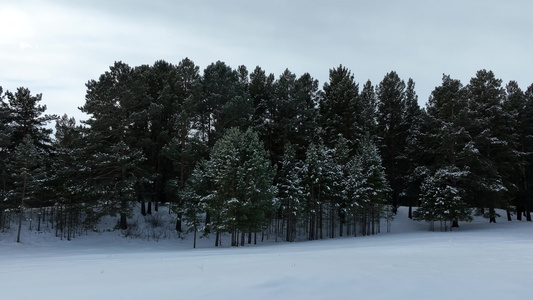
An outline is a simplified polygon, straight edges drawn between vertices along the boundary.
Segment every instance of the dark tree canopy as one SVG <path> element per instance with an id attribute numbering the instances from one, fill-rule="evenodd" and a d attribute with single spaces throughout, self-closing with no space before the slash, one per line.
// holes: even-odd
<path id="1" fill-rule="evenodd" d="M 441 84 L 434 88 L 425 106 L 420 107 L 414 79 L 404 80 L 393 70 L 374 86 L 369 80 L 360 85 L 351 70 L 342 65 L 329 70 L 329 79 L 322 85 L 308 73 L 296 74 L 287 69 L 277 76 L 266 72 L 259 65 L 252 70 L 243 65 L 233 68 L 220 60 L 202 69 L 186 57 L 176 65 L 162 60 L 150 65 L 130 66 L 123 62 L 116 62 L 98 78 L 88 81 L 84 106 L 79 109 L 89 117 L 78 125 L 72 117 L 47 115 L 41 94 L 32 95 L 28 88 L 20 87 L 14 93 L 0 89 L 0 152 L 1 182 L 0 227 L 16 213 L 21 221 L 25 211 L 39 210 L 39 227 L 47 209 L 58 212 L 47 220 L 54 225 L 60 237 L 70 239 L 84 229 L 89 230 L 102 216 L 117 216 L 117 227 L 129 236 L 136 227 L 131 213 L 139 208 L 142 217 L 157 224 L 156 214 L 165 205 L 179 235 L 189 233 L 214 234 L 217 246 L 223 233 L 230 235 L 234 246 L 257 241 L 258 234 L 290 241 L 376 234 L 391 220 L 397 206 L 410 206 L 410 217 L 429 222 L 443 222 L 451 228 L 471 219 L 474 212 L 484 215 L 490 222 L 496 221 L 497 209 L 507 210 L 508 218 L 531 220 L 533 173 L 533 84 L 523 91 L 515 80 L 504 86 L 492 71 L 479 70 L 466 85 L 448 75 L 443 75 Z M 49 123 L 56 120 L 55 132 Z"/>

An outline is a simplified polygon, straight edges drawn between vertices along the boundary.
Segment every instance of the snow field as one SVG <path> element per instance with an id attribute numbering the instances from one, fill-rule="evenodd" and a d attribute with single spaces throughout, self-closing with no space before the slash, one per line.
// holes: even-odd
<path id="1" fill-rule="evenodd" d="M 192 249 L 192 240 L 167 239 L 158 242 L 121 238 L 116 232 L 94 233 L 68 241 L 53 240 L 26 233 L 26 243 L 18 244 L 6 240 L 6 235 L 0 235 L 0 294 L 2 299 L 271 299 L 525 299 L 530 298 L 530 284 L 533 271 L 533 224 L 526 222 L 507 222 L 501 217 L 496 224 L 489 224 L 484 220 L 477 219 L 472 223 L 461 223 L 461 228 L 453 232 L 429 232 L 427 224 L 407 220 L 405 209 L 401 209 L 392 226 L 392 233 L 365 237 L 353 237 L 294 243 L 269 243 L 236 248 L 212 248 L 213 240 L 201 240 L 201 249 Z"/>

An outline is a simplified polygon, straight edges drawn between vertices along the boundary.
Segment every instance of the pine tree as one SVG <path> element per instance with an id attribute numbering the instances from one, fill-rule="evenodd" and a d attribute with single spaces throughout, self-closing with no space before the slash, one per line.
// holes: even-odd
<path id="1" fill-rule="evenodd" d="M 179 94 L 180 87 L 179 78 L 176 66 L 165 61 L 160 60 L 155 62 L 152 66 L 142 66 L 133 70 L 130 76 L 138 78 L 138 85 L 143 88 L 137 91 L 132 100 L 136 105 L 128 107 L 129 118 L 135 126 L 131 130 L 131 134 L 139 138 L 128 145 L 133 148 L 142 150 L 145 160 L 142 165 L 143 175 L 139 188 L 145 192 L 139 195 L 143 210 L 145 198 L 149 199 L 147 214 L 152 214 L 152 204 L 157 212 L 160 203 L 168 202 L 166 190 L 170 180 L 174 175 L 173 165 L 167 157 L 162 153 L 164 148 L 171 141 L 174 131 L 172 122 L 177 110 L 177 106 L 184 101 Z"/>
<path id="2" fill-rule="evenodd" d="M 10 159 L 9 167 L 13 181 L 14 187 L 10 192 L 8 198 L 14 202 L 19 201 L 18 210 L 18 224 L 17 243 L 20 243 L 21 239 L 21 229 L 24 216 L 24 210 L 29 201 L 35 200 L 38 188 L 39 180 L 42 179 L 41 169 L 39 167 L 41 163 L 40 154 L 29 134 L 28 133 L 21 143 L 17 145 Z"/>
<path id="3" fill-rule="evenodd" d="M 20 87 L 15 93 L 7 92 L 5 93 L 9 103 L 10 115 L 10 121 L 12 125 L 13 135 L 13 140 L 12 147 L 16 147 L 18 144 L 22 143 L 24 138 L 28 135 L 31 137 L 37 147 L 41 149 L 49 147 L 51 139 L 52 130 L 46 127 L 49 123 L 57 118 L 57 116 L 44 114 L 46 110 L 46 105 L 40 105 L 39 103 L 42 99 L 42 94 L 38 94 L 33 96 L 28 88 Z"/>
<path id="4" fill-rule="evenodd" d="M 414 182 L 420 184 L 427 179 L 428 176 L 432 176 L 439 170 L 465 170 L 469 168 L 468 164 L 469 158 L 476 155 L 475 151 L 471 151 L 471 138 L 465 127 L 468 123 L 467 91 L 463 86 L 459 80 L 453 79 L 447 75 L 443 75 L 442 84 L 434 89 L 427 104 L 427 112 L 423 126 L 422 133 L 423 138 L 421 146 L 426 154 L 425 159 L 421 160 L 427 165 L 425 167 L 421 167 L 414 173 L 420 176 L 412 176 Z M 453 189 L 463 189 L 465 194 L 469 189 L 465 179 L 461 181 L 455 181 L 456 185 L 462 182 L 463 186 L 452 186 Z M 458 226 L 457 220 L 451 226 Z"/>
<path id="5" fill-rule="evenodd" d="M 289 242 L 295 242 L 298 222 L 302 221 L 303 207 L 303 200 L 308 196 L 303 186 L 301 175 L 302 170 L 301 161 L 297 160 L 295 150 L 289 142 L 286 147 L 281 162 L 281 167 L 278 172 L 277 177 L 276 184 L 278 192 L 277 198 L 279 202 L 281 215 L 285 223 L 285 227 L 286 231 L 285 236 L 285 240 Z"/>
<path id="6" fill-rule="evenodd" d="M 509 123 L 509 115 L 503 110 L 502 105 L 506 91 L 502 88 L 500 79 L 496 79 L 492 71 L 480 70 L 471 80 L 467 87 L 469 99 L 469 122 L 467 129 L 472 138 L 472 145 L 476 155 L 471 155 L 468 163 L 471 171 L 471 184 L 472 188 L 470 197 L 479 209 L 489 209 L 485 216 L 492 222 L 496 222 L 496 208 L 507 208 L 508 202 L 507 194 L 510 187 L 507 178 L 508 163 L 516 159 L 512 150 Z"/>
<path id="7" fill-rule="evenodd" d="M 191 174 L 196 163 L 203 157 L 207 156 L 207 149 L 205 145 L 201 143 L 200 138 L 196 133 L 198 127 L 197 109 L 202 90 L 200 79 L 199 69 L 190 59 L 183 59 L 177 67 L 178 77 L 176 83 L 178 87 L 176 91 L 177 97 L 172 104 L 172 108 L 173 114 L 167 125 L 169 129 L 170 139 L 162 149 L 161 154 L 173 164 L 173 173 L 169 176 L 175 176 L 174 180 L 169 178 L 167 189 L 171 201 L 176 205 L 175 210 L 178 215 L 176 226 L 176 231 L 181 232 L 181 212 L 183 201 L 180 196 L 183 189 L 188 178 Z"/>
<path id="8" fill-rule="evenodd" d="M 54 154 L 51 159 L 51 170 L 46 181 L 53 196 L 55 209 L 61 212 L 56 219 L 56 229 L 61 230 L 61 237 L 66 234 L 66 238 L 69 240 L 73 238 L 78 228 L 87 229 L 94 228 L 94 226 L 99 219 L 100 215 L 97 205 L 98 198 L 92 196 L 91 187 L 85 184 L 86 179 L 90 178 L 91 174 L 85 164 L 84 147 L 85 149 L 84 136 L 84 128 L 77 126 L 74 117 L 70 118 L 65 114 L 56 121 L 55 132 L 55 137 L 52 145 L 54 150 Z"/>
<path id="9" fill-rule="evenodd" d="M 350 205 L 353 217 L 359 219 L 361 224 L 361 233 L 364 235 L 379 233 L 381 217 L 390 218 L 390 214 L 387 214 L 387 203 L 389 199 L 391 190 L 385 174 L 378 148 L 367 135 L 361 142 L 358 148 L 356 156 L 354 156 L 348 165 L 350 172 L 347 182 L 347 188 L 348 198 L 354 200 Z"/>
<path id="10" fill-rule="evenodd" d="M 461 185 L 459 182 L 465 179 L 469 174 L 469 170 L 461 170 L 457 167 L 449 166 L 438 169 L 433 175 L 426 178 L 421 188 L 421 205 L 414 214 L 414 220 L 424 220 L 432 224 L 436 221 L 445 222 L 444 231 L 451 230 L 452 226 L 447 227 L 446 222 L 471 221 L 472 217 L 468 204 L 465 200 L 465 190 L 460 187 Z"/>
<path id="11" fill-rule="evenodd" d="M 413 205 L 417 203 L 419 192 L 419 183 L 414 174 L 417 168 L 424 166 L 424 152 L 421 139 L 423 138 L 422 130 L 425 111 L 421 109 L 418 103 L 418 97 L 415 91 L 415 84 L 411 77 L 408 81 L 405 93 L 405 106 L 401 126 L 405 133 L 406 138 L 403 154 L 400 155 L 404 164 L 403 165 L 402 180 L 404 183 L 404 187 L 401 193 L 401 204 L 409 206 L 411 213 Z"/>
<path id="12" fill-rule="evenodd" d="M 13 129 L 12 128 L 10 118 L 11 120 L 10 110 L 8 104 L 4 102 L 4 96 L 2 87 L 0 85 L 0 153 L 6 153 L 12 141 L 12 133 Z"/>
<path id="13" fill-rule="evenodd" d="M 290 122 L 288 126 L 293 130 L 291 134 L 290 142 L 295 146 L 297 158 L 302 161 L 305 157 L 305 153 L 311 142 L 317 139 L 318 131 L 318 118 L 319 116 L 317 106 L 319 97 L 318 81 L 312 77 L 309 73 L 305 73 L 297 79 L 295 85 L 294 98 L 295 114 L 289 117 Z"/>
<path id="14" fill-rule="evenodd" d="M 86 184 L 91 187 L 92 196 L 99 197 L 108 210 L 110 215 L 119 214 L 120 218 L 118 226 L 122 229 L 127 229 L 127 217 L 131 211 L 130 201 L 137 200 L 135 188 L 141 178 L 146 176 L 141 167 L 145 158 L 142 149 L 133 146 L 138 144 L 136 130 L 141 120 L 135 112 L 137 105 L 144 102 L 145 88 L 142 84 L 138 75 L 132 68 L 121 62 L 116 62 L 109 71 L 101 75 L 98 81 L 92 80 L 87 83 L 87 92 L 85 105 L 79 109 L 91 116 L 85 123 L 90 126 L 86 138 L 91 146 L 86 149 L 86 167 L 90 169 L 91 175 Z"/>
<path id="15" fill-rule="evenodd" d="M 360 96 L 360 100 L 362 108 L 362 111 L 360 115 L 362 117 L 362 121 L 361 125 L 363 133 L 366 135 L 375 136 L 377 128 L 377 121 L 376 117 L 377 111 L 377 96 L 374 88 L 370 80 L 368 80 L 363 87 Z"/>
<path id="16" fill-rule="evenodd" d="M 530 120 L 525 117 L 526 101 L 525 93 L 521 90 L 516 81 L 510 81 L 506 87 L 506 96 L 502 104 L 503 109 L 509 115 L 508 122 L 509 120 L 510 136 L 513 142 L 511 146 L 514 153 L 516 153 L 516 161 L 514 161 L 508 166 L 512 169 L 507 170 L 509 180 L 515 188 L 509 194 L 510 200 L 516 208 L 516 216 L 518 220 L 522 220 L 522 214 L 524 214 L 528 203 L 527 199 L 528 189 L 526 173 L 527 157 L 528 155 L 525 142 Z M 511 213 L 508 209 L 508 219 L 511 220 Z"/>
<path id="17" fill-rule="evenodd" d="M 208 218 L 206 214 L 214 191 L 213 182 L 207 172 L 207 166 L 206 161 L 200 161 L 195 167 L 191 175 L 188 179 L 184 187 L 179 191 L 180 195 L 179 196 L 183 201 L 182 206 L 174 207 L 174 211 L 184 216 L 186 224 L 188 227 L 187 233 L 193 232 L 193 248 L 196 248 L 197 233 L 201 230 L 202 223 L 208 223 Z M 203 230 L 205 234 L 210 233 L 209 228 L 205 227 Z"/>
<path id="18" fill-rule="evenodd" d="M 7 103 L 4 102 L 4 96 L 3 91 L 1 86 L 0 88 L 0 171 L 0 184 L 3 186 L 0 190 L 0 227 L 3 231 L 4 221 L 4 212 L 7 208 L 3 200 L 7 198 L 7 189 L 6 187 L 9 180 L 8 176 L 7 167 L 8 159 L 11 147 L 12 139 L 12 129 L 10 119 L 10 111 Z"/>
<path id="19" fill-rule="evenodd" d="M 524 149 L 524 172 L 525 176 L 524 183 L 524 192 L 525 212 L 527 221 L 531 221 L 531 211 L 533 207 L 533 199 L 531 195 L 531 188 L 533 185 L 533 123 L 530 121 L 533 120 L 533 84 L 531 84 L 524 93 L 526 101 L 525 106 L 521 113 L 524 127 L 523 141 Z"/>
<path id="20" fill-rule="evenodd" d="M 334 186 L 341 181 L 340 177 L 341 173 L 338 167 L 334 162 L 332 150 L 326 147 L 322 142 L 317 145 L 311 144 L 306 154 L 306 158 L 302 169 L 303 181 L 308 197 L 305 206 L 305 212 L 307 216 L 306 226 L 309 240 L 322 239 L 324 232 L 324 217 L 327 217 L 331 221 L 334 216 L 331 212 L 336 205 L 339 189 Z M 326 224 L 330 227 L 330 222 Z"/>
<path id="21" fill-rule="evenodd" d="M 394 210 L 398 206 L 400 195 L 403 189 L 405 158 L 404 154 L 406 137 L 406 131 L 402 128 L 405 106 L 405 82 L 399 78 L 396 72 L 392 71 L 385 75 L 377 88 L 376 92 L 378 99 L 378 109 L 377 116 L 379 143 L 385 169 L 390 186 L 392 190 L 391 199 Z"/>
<path id="22" fill-rule="evenodd" d="M 322 131 L 322 138 L 326 146 L 332 148 L 334 147 L 338 137 L 344 137 L 349 143 L 350 149 L 354 149 L 356 144 L 362 135 L 362 129 L 356 119 L 362 117 L 362 107 L 359 101 L 359 86 L 354 80 L 354 75 L 347 69 L 341 65 L 335 69 L 330 69 L 329 76 L 329 82 L 325 83 L 323 87 L 323 94 L 319 102 L 320 122 Z"/>
<path id="23" fill-rule="evenodd" d="M 250 81 L 248 87 L 249 94 L 253 102 L 254 110 L 251 126 L 259 135 L 267 148 L 269 148 L 267 142 L 269 139 L 268 131 L 266 127 L 268 120 L 268 105 L 272 100 L 274 93 L 274 86 L 275 78 L 273 74 L 266 75 L 265 71 L 264 71 L 258 65 L 250 75 Z"/>
<path id="24" fill-rule="evenodd" d="M 431 154 L 431 164 L 436 165 L 437 168 L 447 165 L 456 166 L 461 166 L 465 164 L 465 157 L 461 152 L 470 140 L 470 134 L 464 129 L 468 122 L 467 92 L 459 80 L 453 79 L 444 74 L 441 86 L 435 88 L 431 95 L 427 105 L 426 134 L 426 147 Z"/>
<path id="25" fill-rule="evenodd" d="M 232 245 L 236 246 L 238 242 L 238 233 L 242 234 L 241 244 L 243 244 L 244 233 L 248 233 L 261 231 L 271 215 L 273 208 L 273 202 L 276 192 L 273 182 L 275 171 L 270 165 L 268 155 L 259 139 L 257 134 L 250 129 L 243 133 L 236 128 L 228 130 L 224 136 L 216 143 L 211 153 L 210 159 L 206 163 L 206 177 L 213 181 L 212 190 L 205 196 L 207 213 L 210 217 L 210 225 L 214 228 L 217 238 L 214 245 L 219 246 L 219 235 L 223 232 L 228 232 L 232 234 Z"/>
<path id="26" fill-rule="evenodd" d="M 202 78 L 203 94 L 201 101 L 198 106 L 201 126 L 200 130 L 203 140 L 209 147 L 213 147 L 217 140 L 229 129 L 235 127 L 245 130 L 250 124 L 254 109 L 252 100 L 242 79 L 242 69 L 241 74 L 220 61 L 218 61 L 205 68 Z"/>
<path id="27" fill-rule="evenodd" d="M 267 116 L 265 120 L 266 138 L 265 142 L 271 156 L 272 161 L 277 165 L 282 157 L 286 145 L 291 141 L 292 133 L 295 128 L 291 124 L 297 112 L 295 96 L 294 92 L 296 88 L 296 75 L 286 69 L 274 83 L 272 97 L 267 104 Z"/>
<path id="28" fill-rule="evenodd" d="M 270 153 L 273 164 L 278 165 L 283 154 L 286 144 L 291 143 L 295 149 L 297 157 L 303 157 L 309 143 L 310 137 L 314 136 L 315 111 L 318 83 L 309 74 L 305 74 L 297 79 L 295 74 L 286 69 L 274 83 L 272 96 L 269 102 L 267 102 L 265 124 L 265 143 Z"/>
<path id="29" fill-rule="evenodd" d="M 5 97 L 9 101 L 4 102 L 4 95 L 0 92 L 0 96 L 2 99 L 0 113 L 3 117 L 0 128 L 4 132 L 0 134 L 2 158 L 4 161 L 2 180 L 3 186 L 3 193 L 5 197 L 20 188 L 20 184 L 14 183 L 15 178 L 11 177 L 5 170 L 9 170 L 9 163 L 14 160 L 13 156 L 18 146 L 27 142 L 25 139 L 30 139 L 32 144 L 42 156 L 42 167 L 40 173 L 44 173 L 44 164 L 51 152 L 51 140 L 50 135 L 52 130 L 47 127 L 48 123 L 56 119 L 56 115 L 50 115 L 44 114 L 47 106 L 38 104 L 42 99 L 42 94 L 32 95 L 29 89 L 20 86 L 15 93 L 6 92 Z M 9 208 L 14 206 L 17 200 L 12 199 L 3 203 Z M 37 206 L 36 202 L 29 202 L 36 199 L 32 198 L 25 202 L 31 206 Z M 37 187 L 31 190 L 37 194 Z"/>
<path id="30" fill-rule="evenodd" d="M 335 180 L 333 187 L 334 188 L 333 195 L 334 205 L 329 209 L 334 210 L 330 212 L 332 224 L 330 225 L 331 229 L 330 237 L 334 237 L 335 235 L 333 231 L 336 225 L 334 217 L 338 216 L 339 237 L 344 235 L 344 227 L 349 223 L 349 219 L 351 200 L 347 192 L 348 188 L 348 178 L 350 178 L 351 172 L 349 165 L 350 161 L 352 158 L 347 140 L 342 137 L 339 137 L 336 145 L 332 154 L 333 158 L 332 163 L 334 164 L 332 169 L 336 170 L 336 174 L 334 174 Z"/>

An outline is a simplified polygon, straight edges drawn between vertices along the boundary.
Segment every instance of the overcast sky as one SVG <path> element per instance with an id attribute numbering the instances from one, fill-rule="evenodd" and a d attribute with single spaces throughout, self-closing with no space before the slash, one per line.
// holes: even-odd
<path id="1" fill-rule="evenodd" d="M 341 64 L 350 69 L 361 86 L 369 79 L 376 85 L 381 81 L 386 73 L 394 69 L 402 79 L 414 78 L 421 106 L 425 103 L 434 87 L 440 85 L 443 73 L 466 83 L 481 69 L 491 70 L 506 83 L 515 79 L 524 90 L 533 83 L 533 0 L 452 0 L 442 1 L 420 0 L 356 0 L 300 1 L 278 0 L 259 1 L 247 0 L 96 0 L 87 1 L 67 0 L 46 1 L 1 0 L 0 5 L 0 87 L 12 91 L 21 86 L 28 87 L 34 94 L 43 92 L 43 102 L 51 113 L 87 119 L 77 108 L 85 103 L 85 83 L 105 72 L 116 61 L 122 61 L 132 66 L 151 64 L 160 59 L 176 64 L 188 56 L 202 70 L 211 63 L 220 60 L 234 68 L 243 64 L 251 71 L 257 66 L 278 77 L 286 67 L 298 76 L 308 72 L 322 84 L 328 80 L 329 70 Z"/>

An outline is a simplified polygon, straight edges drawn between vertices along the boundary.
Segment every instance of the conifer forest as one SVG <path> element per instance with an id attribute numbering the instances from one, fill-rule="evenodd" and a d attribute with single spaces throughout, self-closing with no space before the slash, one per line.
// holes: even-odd
<path id="1" fill-rule="evenodd" d="M 127 232 L 134 214 L 149 216 L 162 209 L 168 210 L 177 233 L 195 236 L 212 235 L 218 247 L 220 234 L 230 235 L 232 246 L 256 243 L 268 232 L 281 241 L 313 240 L 346 236 L 365 236 L 387 231 L 398 206 L 409 206 L 409 217 L 419 221 L 440 222 L 447 231 L 479 214 L 495 223 L 498 209 L 506 210 L 508 220 L 531 220 L 533 175 L 533 83 L 524 92 L 514 80 L 504 84 L 491 70 L 480 70 L 466 83 L 443 74 L 441 85 L 434 88 L 424 107 L 420 107 L 413 78 L 403 79 L 394 71 L 385 74 L 381 82 L 356 82 L 353 72 L 342 65 L 329 70 L 329 81 L 321 85 L 308 73 L 298 76 L 287 69 L 281 75 L 267 74 L 260 66 L 250 71 L 244 65 L 234 69 L 219 60 L 202 70 L 186 57 L 176 65 L 165 61 L 133 67 L 117 61 L 98 78 L 87 81 L 84 106 L 78 108 L 88 117 L 80 122 L 71 117 L 47 114 L 41 95 L 24 86 L 12 91 L 0 90 L 0 233 L 7 227 L 19 227 L 30 218 L 36 231 L 46 224 L 53 227 L 58 238 L 71 239 L 93 228 L 104 217 L 116 218 L 116 229 Z"/>

